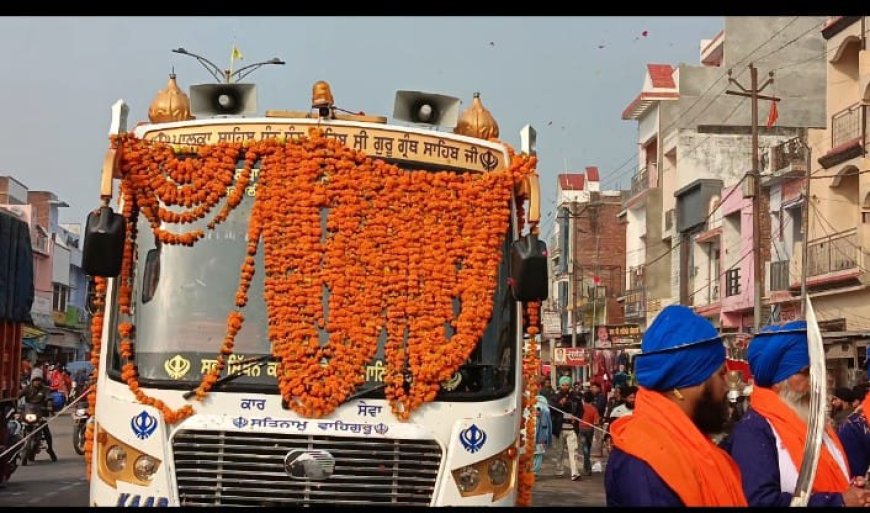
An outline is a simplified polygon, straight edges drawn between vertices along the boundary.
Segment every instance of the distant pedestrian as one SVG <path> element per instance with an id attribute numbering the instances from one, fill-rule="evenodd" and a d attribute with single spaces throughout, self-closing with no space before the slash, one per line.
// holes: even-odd
<path id="1" fill-rule="evenodd" d="M 536 412 L 537 417 L 535 428 L 535 456 L 533 462 L 533 472 L 538 473 L 541 467 L 545 453 L 552 445 L 553 435 L 552 422 L 548 400 L 544 395 L 537 395 Z"/>
<path id="2" fill-rule="evenodd" d="M 574 419 L 582 417 L 582 400 L 571 388 L 571 377 L 564 376 L 559 379 L 559 388 L 554 396 L 550 400 L 554 441 L 558 438 L 556 450 L 555 472 L 556 476 L 564 476 L 564 459 L 568 457 L 572 480 L 579 480 L 581 476 L 577 462 L 578 456 L 578 442 L 579 422 Z"/>
<path id="3" fill-rule="evenodd" d="M 582 421 L 579 426 L 580 442 L 582 445 L 582 452 L 584 460 L 584 471 L 587 476 L 591 476 L 592 472 L 591 459 L 591 450 L 596 427 L 600 425 L 600 417 L 596 406 L 593 405 L 594 397 L 592 392 L 585 392 L 583 399 L 583 408 Z"/>

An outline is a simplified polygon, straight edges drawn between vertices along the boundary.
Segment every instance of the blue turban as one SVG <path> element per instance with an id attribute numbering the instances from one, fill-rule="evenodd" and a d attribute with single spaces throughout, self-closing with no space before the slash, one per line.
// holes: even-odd
<path id="1" fill-rule="evenodd" d="M 662 310 L 644 334 L 641 347 L 642 353 L 638 355 L 635 367 L 638 385 L 651 390 L 663 391 L 694 386 L 704 382 L 725 363 L 725 348 L 716 329 L 710 322 L 687 307 L 680 305 L 671 305 Z"/>
<path id="2" fill-rule="evenodd" d="M 769 387 L 784 380 L 809 366 L 810 362 L 805 321 L 794 321 L 783 325 L 771 325 L 764 328 L 753 338 L 748 347 L 748 357 L 751 373 L 757 386 Z"/>
<path id="3" fill-rule="evenodd" d="M 570 376 L 563 376 L 559 378 L 558 382 L 559 386 L 565 385 L 569 385 L 570 386 L 572 381 Z"/>

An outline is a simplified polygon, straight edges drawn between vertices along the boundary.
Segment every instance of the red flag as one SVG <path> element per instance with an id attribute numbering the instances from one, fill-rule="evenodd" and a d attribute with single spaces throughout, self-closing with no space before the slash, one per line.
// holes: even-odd
<path id="1" fill-rule="evenodd" d="M 775 125 L 778 118 L 777 101 L 771 101 L 771 106 L 766 127 L 770 128 Z"/>
<path id="2" fill-rule="evenodd" d="M 593 276 L 593 281 L 594 285 L 599 286 L 600 286 L 601 282 L 601 280 L 600 276 L 594 275 Z"/>

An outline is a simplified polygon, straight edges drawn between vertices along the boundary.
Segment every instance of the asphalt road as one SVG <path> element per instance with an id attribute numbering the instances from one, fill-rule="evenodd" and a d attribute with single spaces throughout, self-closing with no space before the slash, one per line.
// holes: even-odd
<path id="1" fill-rule="evenodd" d="M 0 485 L 0 507 L 53 506 L 65 507 L 76 506 L 84 507 L 88 505 L 88 482 L 85 477 L 85 466 L 84 457 L 75 453 L 72 440 L 73 420 L 70 414 L 62 414 L 50 423 L 54 449 L 59 461 L 53 463 L 44 451 L 38 455 L 35 461 L 18 468 L 7 483 Z"/>

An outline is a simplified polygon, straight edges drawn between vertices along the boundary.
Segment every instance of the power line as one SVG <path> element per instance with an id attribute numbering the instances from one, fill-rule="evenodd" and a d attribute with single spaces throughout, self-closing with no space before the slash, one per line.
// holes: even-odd
<path id="1" fill-rule="evenodd" d="M 798 20 L 801 16 L 795 16 L 792 20 L 787 23 L 749 53 L 742 58 L 731 67 L 736 67 L 747 61 L 754 54 L 778 35 Z M 720 81 L 727 76 L 727 71 L 712 82 L 697 98 L 691 105 L 682 112 L 683 117 L 698 104 L 709 91 Z M 688 126 L 709 108 L 718 97 L 722 95 L 723 91 L 711 98 L 706 107 L 689 120 L 683 122 L 684 126 Z M 622 174 L 612 175 L 621 169 L 637 157 L 636 149 L 632 156 L 622 164 L 608 174 L 608 180 L 612 180 L 616 177 L 621 177 Z M 683 120 L 681 118 L 677 118 L 664 128 L 659 131 L 660 135 L 665 133 Z M 788 45 L 784 45 L 780 50 Z"/>
<path id="2" fill-rule="evenodd" d="M 829 55 L 836 53 L 840 49 L 839 45 L 829 50 L 824 50 L 818 53 L 816 56 L 805 59 L 791 63 L 784 64 L 772 70 L 776 71 L 807 63 L 814 60 L 823 59 Z M 864 34 L 870 33 L 870 29 L 863 31 L 863 35 Z"/>
<path id="3" fill-rule="evenodd" d="M 833 233 L 828 233 L 826 229 L 820 223 L 819 226 L 825 234 L 825 238 L 829 238 L 828 243 L 833 247 L 844 257 L 849 260 L 854 262 L 854 266 L 864 272 L 870 272 L 870 271 L 859 264 L 858 259 L 853 256 L 848 255 L 844 250 L 839 247 L 839 245 L 833 244 L 834 241 L 830 237 L 837 234 L 836 229 L 821 213 L 816 207 L 813 207 L 813 215 L 822 220 L 835 232 Z M 840 238 L 859 252 L 863 252 L 862 248 L 854 243 L 846 237 Z"/>
<path id="4" fill-rule="evenodd" d="M 708 215 L 698 224 L 706 224 L 718 209 L 721 208 L 727 199 L 738 190 L 740 190 L 740 186 L 747 176 L 745 174 L 723 198 L 719 202 L 719 204 L 708 213 Z M 669 250 L 644 264 L 645 266 L 649 266 L 670 255 L 682 244 L 688 239 L 686 238 L 681 238 L 674 244 L 673 244 Z"/>

